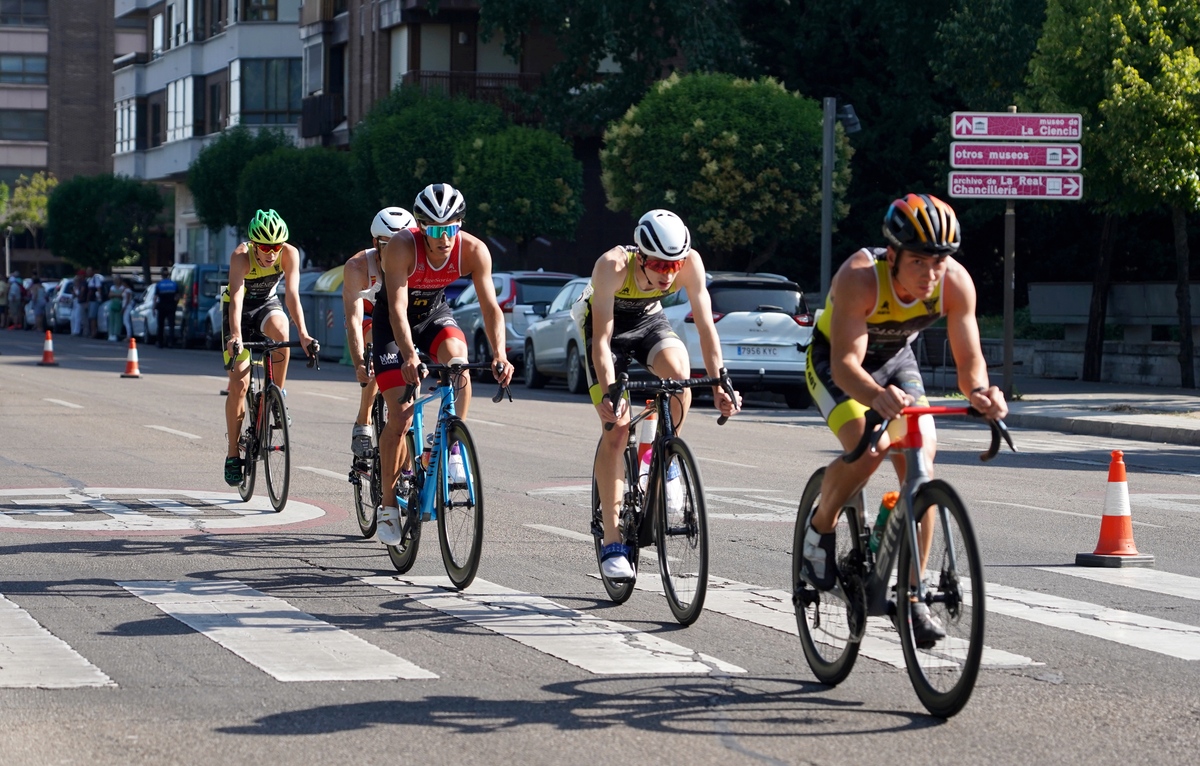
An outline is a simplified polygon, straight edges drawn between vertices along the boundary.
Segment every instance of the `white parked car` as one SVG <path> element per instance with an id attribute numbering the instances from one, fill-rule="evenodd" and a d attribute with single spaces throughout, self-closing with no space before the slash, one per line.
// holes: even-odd
<path id="1" fill-rule="evenodd" d="M 579 275 L 538 270 L 528 271 L 494 272 L 492 278 L 497 300 L 504 315 L 506 355 L 511 363 L 519 369 L 522 364 L 525 334 L 528 326 L 539 317 L 565 283 Z M 486 336 L 479 300 L 472 283 L 450 304 L 454 318 L 467 339 L 470 361 L 477 362 L 491 357 L 490 345 Z"/>
<path id="2" fill-rule="evenodd" d="M 806 350 L 811 341 L 815 320 L 798 285 L 776 274 L 709 274 L 708 290 L 711 296 L 713 315 L 720 340 L 723 360 L 737 389 L 741 391 L 768 391 L 782 394 L 789 408 L 803 409 L 811 404 L 805 378 Z M 704 375 L 703 359 L 687 293 L 682 290 L 663 299 L 664 310 L 674 330 L 686 343 L 694 375 Z"/>
<path id="3" fill-rule="evenodd" d="M 570 393 L 583 393 L 587 391 L 586 373 L 584 368 L 586 348 L 578 326 L 573 319 L 571 309 L 590 281 L 590 278 L 580 277 L 567 282 L 550 303 L 544 317 L 529 325 L 524 342 L 524 378 L 527 388 L 543 388 L 551 378 L 564 377 Z"/>

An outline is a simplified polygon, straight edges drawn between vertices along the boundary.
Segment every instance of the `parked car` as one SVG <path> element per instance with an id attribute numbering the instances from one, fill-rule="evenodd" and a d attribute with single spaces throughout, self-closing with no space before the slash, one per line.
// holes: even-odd
<path id="1" fill-rule="evenodd" d="M 531 322 L 545 314 L 551 302 L 566 283 L 577 277 L 572 273 L 537 271 L 493 272 L 493 282 L 500 307 L 504 313 L 506 329 L 506 355 L 513 365 L 520 369 L 524 352 L 525 333 Z M 491 357 L 490 346 L 486 336 L 478 297 L 472 282 L 451 305 L 454 317 L 467 339 L 471 361 L 485 360 Z"/>
<path id="2" fill-rule="evenodd" d="M 207 350 L 217 350 L 221 348 L 222 328 L 222 302 L 218 291 L 218 297 L 207 311 L 204 328 L 204 345 Z M 299 276 L 298 290 L 302 292 L 312 289 L 314 285 L 326 271 L 320 269 L 302 270 Z M 280 300 L 286 304 L 285 299 L 286 285 L 282 280 L 276 289 L 276 293 Z M 306 326 L 316 318 L 306 316 Z M 221 282 L 219 290 L 227 284 L 227 280 Z"/>
<path id="3" fill-rule="evenodd" d="M 472 280 L 468 277 L 464 277 L 455 280 L 445 288 L 445 298 L 448 303 L 452 304 L 466 288 L 472 284 Z"/>
<path id="4" fill-rule="evenodd" d="M 178 284 L 179 296 L 176 323 L 183 346 L 206 340 L 209 311 L 218 301 L 220 287 L 228 282 L 228 264 L 176 264 L 170 276 Z"/>
<path id="5" fill-rule="evenodd" d="M 57 332 L 67 332 L 70 328 L 71 315 L 74 304 L 74 291 L 73 278 L 64 276 L 47 294 L 47 299 L 45 324 L 47 328 Z"/>
<path id="6" fill-rule="evenodd" d="M 157 283 L 153 283 L 146 289 L 131 311 L 131 323 L 133 336 L 145 345 L 157 341 L 158 323 L 155 309 L 156 291 Z"/>
<path id="7" fill-rule="evenodd" d="M 585 367 L 587 350 L 579 328 L 572 316 L 571 309 L 590 281 L 586 276 L 568 281 L 551 302 L 544 317 L 529 325 L 524 343 L 523 362 L 525 386 L 536 389 L 544 387 L 551 378 L 564 377 L 570 393 L 586 393 L 587 383 Z"/>
<path id="8" fill-rule="evenodd" d="M 815 321 L 799 285 L 778 275 L 766 274 L 738 275 L 719 273 L 709 276 L 708 288 L 725 365 L 736 387 L 742 392 L 754 390 L 782 393 L 789 408 L 805 409 L 811 402 L 805 379 L 805 356 L 812 337 Z M 673 328 L 686 343 L 694 374 L 704 375 L 702 356 L 688 296 L 683 289 L 663 299 L 664 311 Z"/>
<path id="9" fill-rule="evenodd" d="M 37 317 L 32 299 L 25 304 L 25 324 L 28 329 L 32 329 L 36 327 L 36 321 Z M 59 280 L 41 281 L 44 296 L 46 296 L 46 304 L 48 308 L 50 292 L 59 285 Z M 43 308 L 43 320 L 44 320 L 46 308 Z M 51 325 L 45 324 L 45 328 Z"/>

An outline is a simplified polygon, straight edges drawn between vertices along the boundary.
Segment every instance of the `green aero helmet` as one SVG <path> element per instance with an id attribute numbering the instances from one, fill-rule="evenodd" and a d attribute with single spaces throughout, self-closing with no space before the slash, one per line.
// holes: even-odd
<path id="1" fill-rule="evenodd" d="M 248 226 L 249 237 L 254 243 L 271 245 L 285 243 L 289 236 L 288 226 L 274 209 L 264 211 L 259 209 Z"/>

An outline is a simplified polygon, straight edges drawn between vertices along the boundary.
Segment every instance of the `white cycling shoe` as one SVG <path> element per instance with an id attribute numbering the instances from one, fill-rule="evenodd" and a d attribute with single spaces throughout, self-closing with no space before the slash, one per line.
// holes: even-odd
<path id="1" fill-rule="evenodd" d="M 403 529 L 401 516 L 398 507 L 383 506 L 377 510 L 377 539 L 386 546 L 397 546 L 403 541 Z"/>

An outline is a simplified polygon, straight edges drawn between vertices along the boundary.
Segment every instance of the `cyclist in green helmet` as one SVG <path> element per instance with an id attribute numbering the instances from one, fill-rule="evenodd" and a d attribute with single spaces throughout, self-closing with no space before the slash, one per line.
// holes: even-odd
<path id="1" fill-rule="evenodd" d="M 229 283 L 222 296 L 223 310 L 224 361 L 235 360 L 229 372 L 228 395 L 225 408 L 228 433 L 228 448 L 224 471 L 226 483 L 234 487 L 241 481 L 242 471 L 237 444 L 245 409 L 244 402 L 249 380 L 249 351 L 242 347 L 243 332 L 249 342 L 261 341 L 267 338 L 286 342 L 289 337 L 288 317 L 276 293 L 280 280 L 285 282 L 285 300 L 305 352 L 314 341 L 307 331 L 298 290 L 300 259 L 299 251 L 287 242 L 289 234 L 287 225 L 274 209 L 257 211 L 247 228 L 250 241 L 240 243 L 230 256 Z M 290 349 L 284 348 L 272 352 L 276 381 L 282 389 L 285 384 Z"/>

